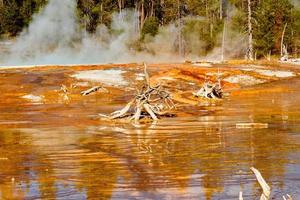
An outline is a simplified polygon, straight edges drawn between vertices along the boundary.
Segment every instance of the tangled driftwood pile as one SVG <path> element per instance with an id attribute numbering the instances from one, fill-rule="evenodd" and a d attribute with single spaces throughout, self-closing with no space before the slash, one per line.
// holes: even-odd
<path id="1" fill-rule="evenodd" d="M 206 82 L 204 83 L 200 90 L 192 94 L 196 97 L 202 97 L 210 99 L 221 99 L 223 96 L 223 91 L 221 86 L 220 81 L 219 82 L 215 84 L 211 84 Z"/>
<path id="2" fill-rule="evenodd" d="M 127 118 L 131 121 L 133 120 L 137 122 L 142 119 L 151 119 L 154 121 L 158 120 L 160 116 L 168 115 L 168 111 L 176 107 L 171 98 L 170 94 L 160 85 L 155 86 L 151 86 L 150 82 L 150 78 L 147 71 L 147 66 L 148 65 L 144 64 L 144 73 L 145 81 L 144 85 L 138 93 L 123 109 L 116 111 L 105 117 L 110 119 Z M 103 116 L 102 114 L 99 115 Z"/>

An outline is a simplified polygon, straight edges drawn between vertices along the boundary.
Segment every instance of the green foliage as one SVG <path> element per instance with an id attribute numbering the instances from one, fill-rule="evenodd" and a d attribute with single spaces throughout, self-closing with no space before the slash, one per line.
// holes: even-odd
<path id="1" fill-rule="evenodd" d="M 292 20 L 290 28 L 290 33 L 291 37 L 289 39 L 289 43 L 292 50 L 292 53 L 297 57 L 300 53 L 300 8 L 296 9 L 294 9 L 292 13 Z"/>
<path id="2" fill-rule="evenodd" d="M 142 43 L 146 35 L 154 36 L 158 33 L 159 27 L 172 23 L 178 24 L 180 18 L 183 26 L 182 32 L 186 51 L 198 54 L 207 54 L 215 47 L 219 45 L 225 19 L 230 21 L 230 27 L 236 31 L 246 35 L 247 31 L 247 0 L 163 0 L 119 0 L 115 1 L 107 0 L 77 0 L 77 13 L 80 20 L 81 27 L 85 28 L 88 32 L 95 32 L 100 23 L 110 27 L 113 14 L 127 8 L 140 12 L 139 26 L 144 28 L 140 29 L 142 39 L 139 41 Z M 251 0 L 252 14 L 254 49 L 258 56 L 263 56 L 269 53 L 278 54 L 280 50 L 281 35 L 285 24 L 287 24 L 286 35 L 285 33 L 284 42 L 288 47 L 289 52 L 299 53 L 300 45 L 300 9 L 294 7 L 289 0 Z M 37 12 L 46 4 L 48 0 L 0 0 L 0 35 L 4 35 L 16 36 L 25 27 L 31 22 L 33 14 Z"/>
<path id="3" fill-rule="evenodd" d="M 158 33 L 159 25 L 158 19 L 154 17 L 150 17 L 145 21 L 141 34 L 143 39 L 147 33 L 148 34 L 152 36 L 154 36 Z"/>
<path id="4" fill-rule="evenodd" d="M 32 15 L 42 7 L 46 2 L 46 0 L 30 0 L 25 1 L 17 0 L 3 0 L 3 5 L 0 5 L 0 34 L 8 34 L 14 36 L 18 34 L 21 30 L 29 24 L 32 18 Z"/>
<path id="5" fill-rule="evenodd" d="M 247 25 L 246 27 L 247 21 L 247 17 L 246 12 L 244 12 L 241 10 L 237 10 L 235 14 L 232 18 L 232 26 L 236 28 L 235 29 L 239 31 L 240 32 L 247 32 Z"/>
<path id="6" fill-rule="evenodd" d="M 183 34 L 187 53 L 192 53 L 198 55 L 205 55 L 211 51 L 216 45 L 218 41 L 218 36 L 222 33 L 223 29 L 223 23 L 221 20 L 217 20 L 215 23 L 211 23 L 207 18 L 191 18 L 186 20 L 183 29 Z"/>
<path id="7" fill-rule="evenodd" d="M 271 0 L 265 0 L 260 3 L 258 8 L 256 10 L 254 17 L 255 21 L 253 35 L 254 33 L 255 44 L 254 48 L 255 48 L 259 56 L 265 55 L 269 52 L 279 54 L 281 46 L 281 40 L 282 34 L 285 24 L 289 25 L 286 31 L 285 36 L 285 44 L 289 46 L 286 42 L 288 41 L 291 36 L 291 32 L 290 30 L 292 22 L 291 13 L 292 6 L 288 0 L 279 0 L 275 1 Z"/>

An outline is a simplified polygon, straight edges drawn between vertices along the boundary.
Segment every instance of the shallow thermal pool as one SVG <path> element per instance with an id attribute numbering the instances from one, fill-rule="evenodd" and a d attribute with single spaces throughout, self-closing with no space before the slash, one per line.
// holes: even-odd
<path id="1" fill-rule="evenodd" d="M 259 199 L 261 190 L 249 168 L 253 166 L 260 170 L 263 176 L 272 188 L 272 197 L 282 200 L 282 195 L 289 194 L 295 199 L 300 199 L 300 106 L 299 77 L 246 88 L 237 93 L 233 93 L 220 104 L 212 108 L 204 106 L 187 106 L 183 109 L 193 115 L 182 117 L 163 119 L 157 123 L 138 126 L 124 123 L 102 121 L 94 118 L 97 113 L 107 113 L 119 108 L 126 103 L 130 94 L 112 88 L 113 93 L 87 97 L 71 96 L 68 101 L 54 101 L 60 97 L 48 91 L 59 90 L 59 85 L 63 83 L 68 87 L 71 82 L 64 73 L 75 73 L 67 68 L 67 72 L 54 70 L 49 72 L 27 71 L 8 71 L 0 73 L 0 86 L 3 96 L 0 101 L 0 199 L 238 199 L 239 192 L 243 191 L 245 199 Z M 44 95 L 43 103 L 39 104 L 21 98 L 27 94 Z M 236 123 L 254 123 L 268 124 L 268 126 L 257 128 L 237 128 Z M 132 78 L 139 71 L 131 70 Z"/>

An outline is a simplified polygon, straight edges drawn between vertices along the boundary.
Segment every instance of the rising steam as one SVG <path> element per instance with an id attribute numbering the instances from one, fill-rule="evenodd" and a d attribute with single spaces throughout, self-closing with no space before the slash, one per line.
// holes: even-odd
<path id="1" fill-rule="evenodd" d="M 132 62 L 147 61 L 151 62 L 174 61 L 179 61 L 185 59 L 179 57 L 176 48 L 177 37 L 179 31 L 177 27 L 173 24 L 160 28 L 158 35 L 153 38 L 147 38 L 142 50 L 137 51 L 133 48 L 133 44 L 139 39 L 139 35 L 137 31 L 138 15 L 132 11 L 124 11 L 120 14 L 114 14 L 110 30 L 103 25 L 99 25 L 95 34 L 90 34 L 85 31 L 80 29 L 76 14 L 76 0 L 50 0 L 47 6 L 41 12 L 34 16 L 31 24 L 20 35 L 13 44 L 8 55 L 5 56 L 4 63 L 7 65 L 16 65 L 57 64 L 83 64 L 121 62 Z M 201 48 L 201 43 L 198 38 L 191 36 L 194 41 L 192 43 L 195 47 L 191 49 L 198 49 L 195 53 L 199 53 L 199 48 Z M 187 56 L 195 58 L 195 54 Z"/>

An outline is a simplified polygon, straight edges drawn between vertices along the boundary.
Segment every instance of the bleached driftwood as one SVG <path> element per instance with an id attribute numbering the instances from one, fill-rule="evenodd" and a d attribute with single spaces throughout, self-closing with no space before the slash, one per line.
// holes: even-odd
<path id="1" fill-rule="evenodd" d="M 283 199 L 286 200 L 293 200 L 293 198 L 288 194 L 285 196 L 283 196 Z"/>
<path id="2" fill-rule="evenodd" d="M 261 194 L 260 200 L 268 200 L 270 199 L 271 189 L 270 187 L 264 179 L 261 174 L 256 168 L 252 167 L 251 166 L 251 170 L 255 175 L 257 180 L 263 191 L 262 196 Z M 293 200 L 293 198 L 288 194 L 285 196 L 283 196 L 283 199 L 286 200 Z M 239 194 L 239 200 L 243 200 L 243 195 L 242 190 Z"/>
<path id="3" fill-rule="evenodd" d="M 86 96 L 95 92 L 99 91 L 101 89 L 107 91 L 106 89 L 101 86 L 96 86 L 94 87 L 93 87 L 89 89 L 82 91 L 81 94 L 82 96 Z"/>
<path id="4" fill-rule="evenodd" d="M 244 192 L 240 191 L 239 196 L 239 200 L 243 200 L 243 193 Z"/>
<path id="5" fill-rule="evenodd" d="M 62 83 L 60 90 L 61 91 L 66 94 L 68 93 L 68 91 L 67 86 L 66 86 L 63 84 Z"/>
<path id="6" fill-rule="evenodd" d="M 257 180 L 259 183 L 263 191 L 262 196 L 261 194 L 260 200 L 268 200 L 270 199 L 271 189 L 270 187 L 266 182 L 259 171 L 256 168 L 252 167 L 250 168 L 255 175 Z"/>
<path id="7" fill-rule="evenodd" d="M 215 84 L 204 83 L 204 84 L 200 89 L 200 90 L 195 93 L 193 93 L 194 96 L 199 97 L 207 98 L 212 99 L 221 99 L 223 96 L 223 92 L 220 84 L 219 82 Z"/>
<path id="8" fill-rule="evenodd" d="M 122 109 L 114 112 L 107 116 L 110 119 L 116 119 L 120 118 L 129 117 L 130 122 L 132 119 L 136 122 L 143 118 L 150 118 L 154 121 L 158 120 L 160 116 L 167 114 L 167 112 L 175 107 L 175 105 L 171 98 L 169 93 L 163 89 L 161 85 L 151 86 L 150 82 L 150 78 L 147 70 L 147 66 L 144 62 L 144 73 L 145 81 L 144 85 L 135 97 Z M 102 116 L 104 115 L 99 114 Z"/>

